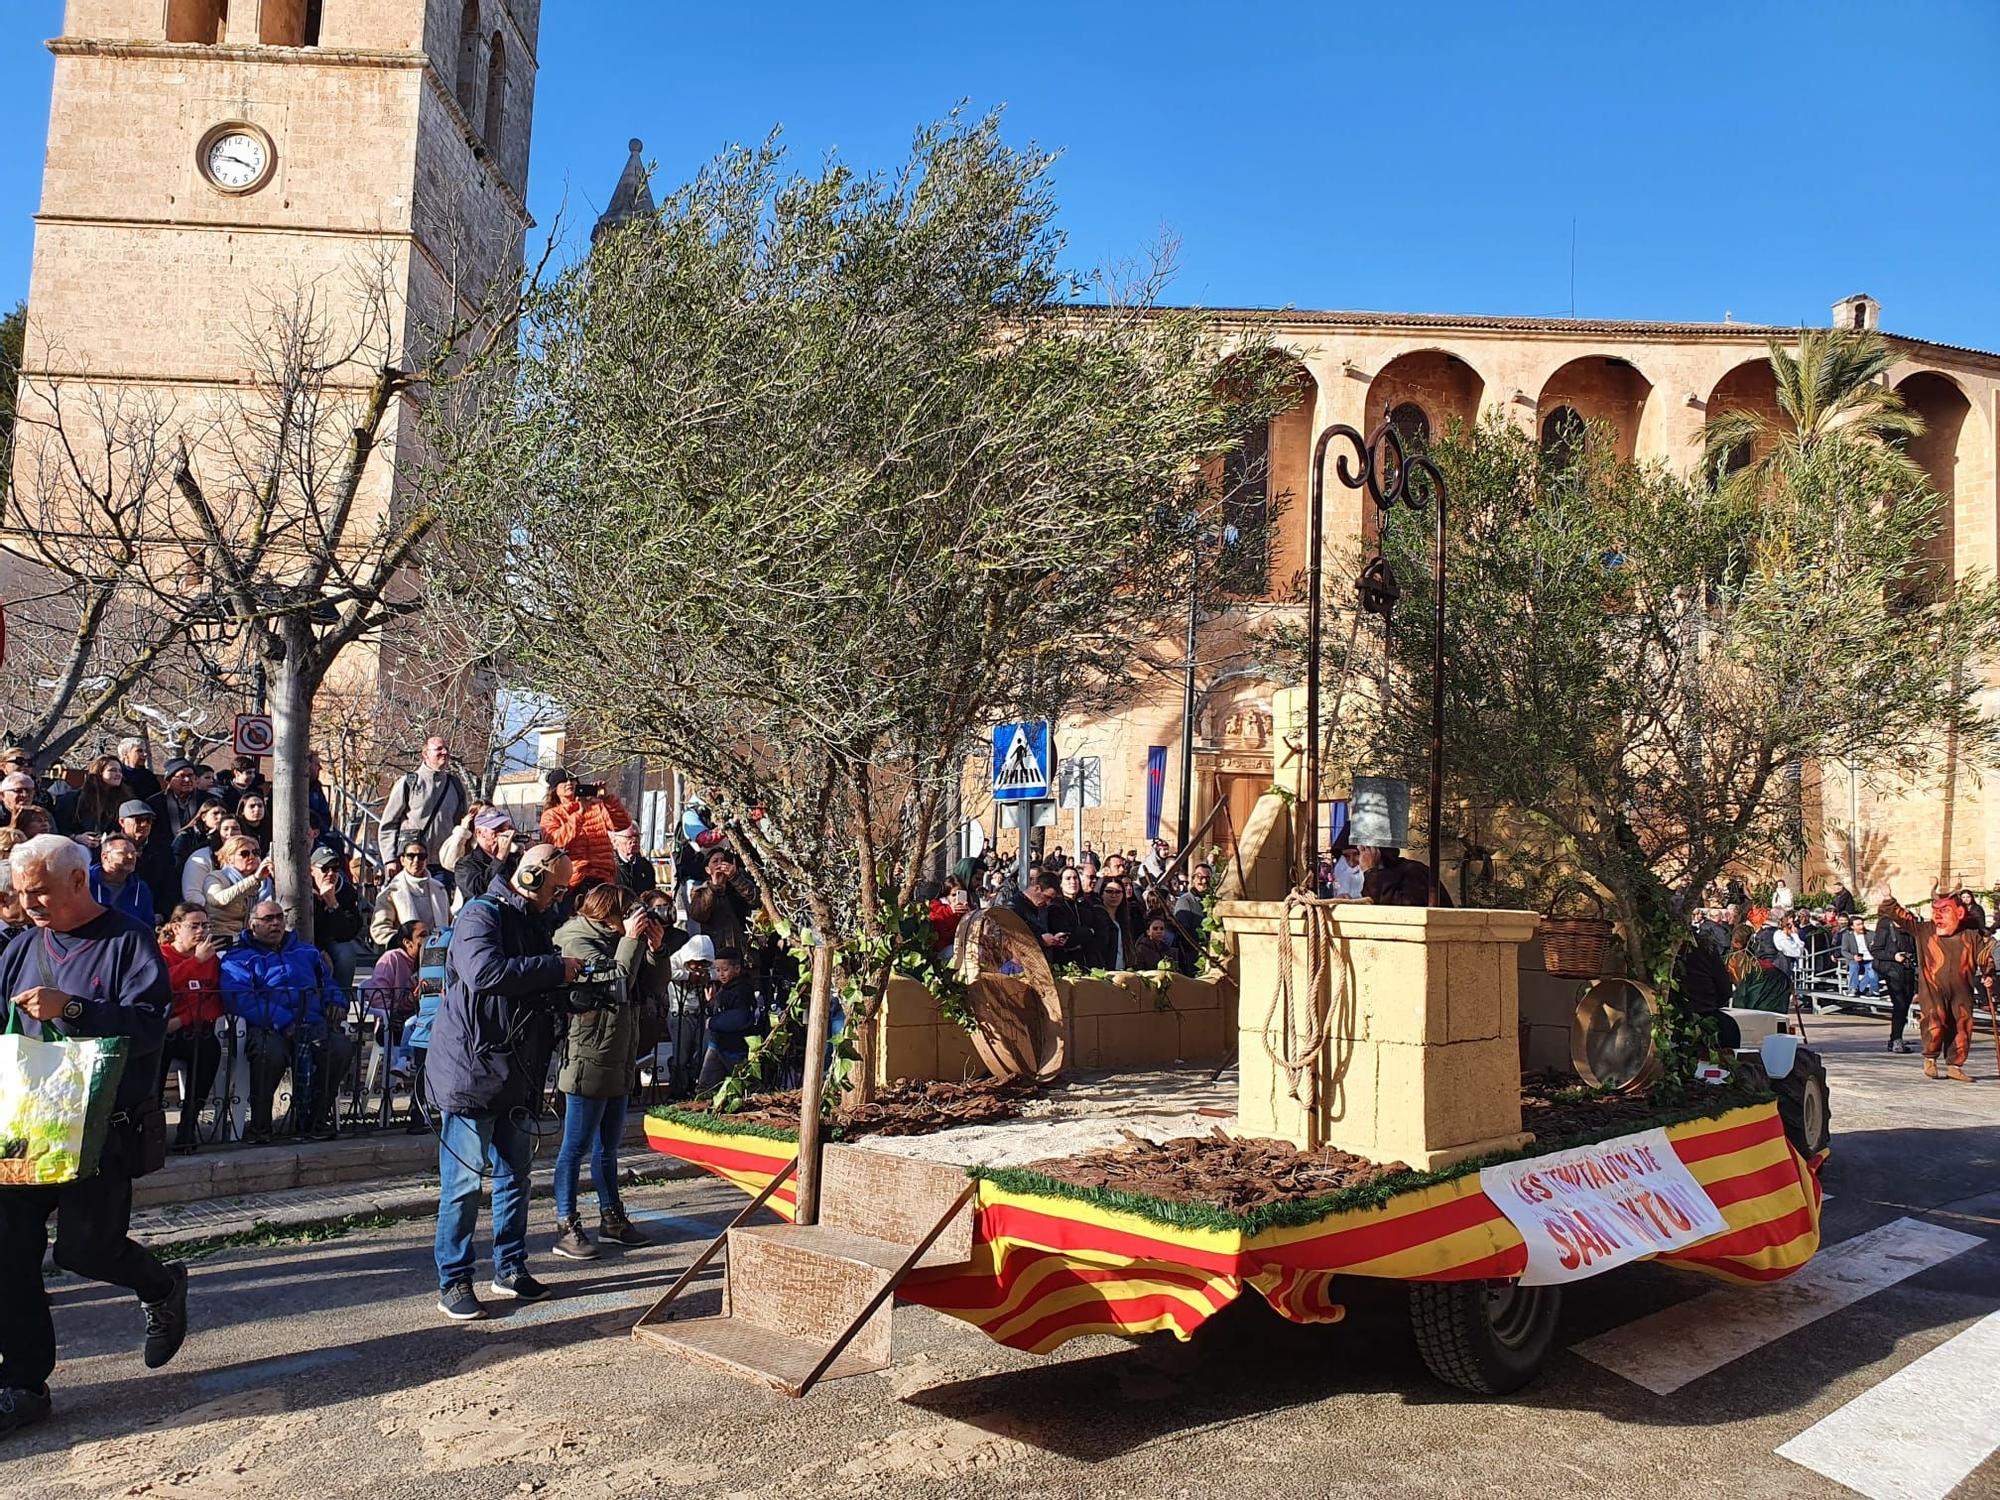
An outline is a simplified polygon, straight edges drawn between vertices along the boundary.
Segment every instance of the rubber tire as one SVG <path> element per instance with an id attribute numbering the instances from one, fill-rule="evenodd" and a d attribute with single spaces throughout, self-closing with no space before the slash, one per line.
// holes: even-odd
<path id="1" fill-rule="evenodd" d="M 1815 1052 L 1802 1046 L 1797 1053 L 1793 1068 L 1786 1077 L 1770 1081 L 1787 1138 L 1798 1153 L 1809 1160 L 1827 1148 L 1830 1140 L 1830 1098 L 1823 1059 Z M 1814 1096 L 1816 1104 L 1809 1129 L 1808 1095 Z"/>
<path id="2" fill-rule="evenodd" d="M 1440 1381 L 1478 1395 L 1502 1396 L 1525 1386 L 1538 1375 L 1554 1342 L 1560 1317 L 1562 1297 L 1560 1286 L 1522 1287 L 1513 1284 L 1482 1281 L 1409 1282 L 1409 1315 L 1415 1340 L 1427 1368 Z M 1534 1299 L 1521 1314 L 1523 1325 L 1508 1338 L 1495 1331 L 1488 1289 L 1512 1284 L 1513 1296 Z"/>

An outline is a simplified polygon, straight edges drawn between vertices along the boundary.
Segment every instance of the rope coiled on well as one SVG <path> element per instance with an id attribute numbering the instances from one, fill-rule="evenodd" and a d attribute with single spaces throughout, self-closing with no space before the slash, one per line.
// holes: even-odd
<path id="1" fill-rule="evenodd" d="M 1319 1065 L 1334 1013 L 1334 986 L 1327 981 L 1330 967 L 1341 964 L 1343 986 L 1348 977 L 1335 945 L 1332 924 L 1336 902 L 1298 889 L 1287 895 L 1280 916 L 1277 949 L 1277 984 L 1263 1027 L 1263 1042 L 1270 1061 L 1286 1076 L 1288 1093 L 1311 1117 L 1316 1109 Z M 1292 930 L 1295 910 L 1303 913 L 1307 965 L 1305 999 L 1295 998 L 1294 977 L 1297 961 Z M 1301 1020 L 1309 1022 L 1300 1036 Z"/>

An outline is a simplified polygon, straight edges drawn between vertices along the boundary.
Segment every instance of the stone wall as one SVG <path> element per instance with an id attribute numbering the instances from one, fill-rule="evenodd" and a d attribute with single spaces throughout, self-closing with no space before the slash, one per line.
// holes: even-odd
<path id="1" fill-rule="evenodd" d="M 1070 1032 L 1069 1067 L 1082 1070 L 1164 1067 L 1179 1063 L 1218 1066 L 1229 1057 L 1237 1026 L 1234 984 L 1225 979 L 1174 976 L 1163 983 L 1146 974 L 1128 973 L 1105 980 L 1058 978 Z M 877 1022 L 876 1071 L 878 1085 L 901 1079 L 960 1081 L 986 1074 L 965 1030 L 942 1016 L 935 997 L 915 979 L 893 979 Z"/>

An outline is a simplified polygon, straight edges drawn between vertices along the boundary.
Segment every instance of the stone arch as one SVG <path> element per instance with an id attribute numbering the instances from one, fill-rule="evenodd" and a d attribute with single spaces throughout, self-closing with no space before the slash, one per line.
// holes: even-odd
<path id="1" fill-rule="evenodd" d="M 499 156 L 504 128 L 507 97 L 507 58 L 504 37 L 497 29 L 492 35 L 489 47 L 485 92 L 485 114 L 482 138 L 489 152 Z"/>
<path id="2" fill-rule="evenodd" d="M 1408 351 L 1387 361 L 1370 381 L 1366 403 L 1366 424 L 1370 428 L 1403 407 L 1414 406 L 1423 414 L 1432 440 L 1442 436 L 1454 421 L 1468 428 L 1476 424 L 1486 382 L 1462 356 L 1439 347 Z"/>
<path id="3" fill-rule="evenodd" d="M 168 42 L 214 45 L 224 42 L 229 0 L 169 0 L 166 21 Z"/>
<path id="4" fill-rule="evenodd" d="M 460 21 L 454 81 L 454 96 L 469 123 L 476 123 L 479 81 L 479 57 L 482 34 L 482 20 L 479 0 L 465 0 Z"/>
<path id="5" fill-rule="evenodd" d="M 1288 597 L 1305 566 L 1306 515 L 1311 485 L 1310 469 L 1318 385 L 1304 364 L 1282 356 L 1296 392 L 1296 401 L 1246 437 L 1237 449 L 1223 456 L 1212 479 L 1221 497 L 1224 521 L 1236 528 L 1240 553 L 1227 572 L 1236 592 L 1252 598 Z M 1230 365 L 1225 363 L 1217 378 L 1225 386 L 1230 378 Z"/>
<path id="6" fill-rule="evenodd" d="M 1940 372 L 1920 370 L 1894 384 L 1908 409 L 1923 419 L 1926 431 L 1907 442 L 1907 454 L 1923 469 L 1931 485 L 1944 500 L 1938 532 L 1927 549 L 1926 560 L 1944 579 L 1958 576 L 1972 566 L 1991 567 L 1991 559 L 1960 559 L 1957 554 L 1957 496 L 1963 491 L 1973 495 L 1980 491 L 1969 486 L 1979 449 L 1973 405 L 1956 381 Z M 1977 535 L 1982 528 L 1969 527 L 1966 534 Z"/>
<path id="7" fill-rule="evenodd" d="M 1706 403 L 1706 415 L 1710 420 L 1727 412 L 1740 411 L 1750 413 L 1777 427 L 1790 427 L 1790 422 L 1779 403 L 1773 371 L 1768 356 L 1742 362 L 1726 372 L 1713 386 Z M 1755 443 L 1742 445 L 1724 460 L 1722 477 L 1739 470 L 1761 456 Z"/>
<path id="8" fill-rule="evenodd" d="M 1559 407 L 1570 407 L 1585 420 L 1605 423 L 1613 433 L 1616 457 L 1629 462 L 1636 454 L 1639 433 L 1653 385 L 1635 365 L 1620 356 L 1599 355 L 1576 358 L 1559 367 L 1545 380 L 1536 406 L 1536 427 L 1538 435 Z"/>

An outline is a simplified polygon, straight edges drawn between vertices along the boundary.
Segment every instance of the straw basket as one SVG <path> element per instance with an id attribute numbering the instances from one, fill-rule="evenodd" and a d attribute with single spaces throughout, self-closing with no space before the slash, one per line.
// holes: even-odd
<path id="1" fill-rule="evenodd" d="M 1585 886 L 1568 886 L 1551 900 L 1549 911 L 1543 916 L 1538 932 L 1545 970 L 1558 977 L 1577 979 L 1595 979 L 1609 973 L 1609 962 L 1616 940 L 1616 925 L 1603 915 L 1602 898 Z M 1591 902 L 1595 911 L 1588 915 L 1556 915 L 1561 896 L 1568 891 L 1580 894 Z"/>

